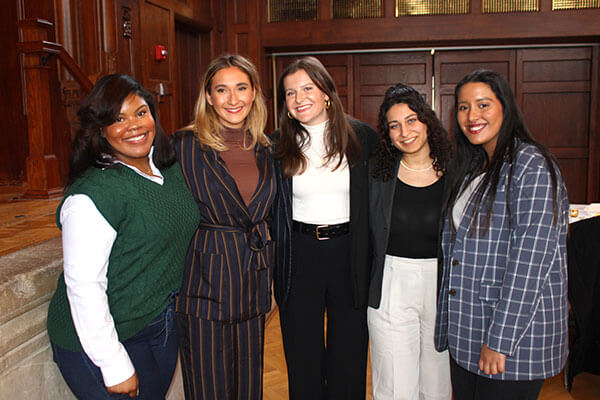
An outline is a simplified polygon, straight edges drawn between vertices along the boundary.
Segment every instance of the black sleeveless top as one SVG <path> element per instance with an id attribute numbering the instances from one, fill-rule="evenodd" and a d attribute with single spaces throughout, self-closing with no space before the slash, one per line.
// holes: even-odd
<path id="1" fill-rule="evenodd" d="M 416 187 L 406 184 L 397 178 L 393 202 L 387 254 L 400 257 L 411 258 L 436 258 L 438 254 L 438 247 L 439 225 L 445 176 L 442 176 L 437 182 L 425 187 Z"/>

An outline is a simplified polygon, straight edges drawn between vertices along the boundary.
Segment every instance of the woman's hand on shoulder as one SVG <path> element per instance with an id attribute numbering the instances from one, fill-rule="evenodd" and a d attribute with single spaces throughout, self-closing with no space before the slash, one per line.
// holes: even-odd
<path id="1" fill-rule="evenodd" d="M 139 393 L 139 383 L 136 372 L 132 376 L 123 382 L 116 385 L 110 386 L 107 387 L 107 391 L 112 394 L 127 394 L 131 398 L 136 397 Z"/>

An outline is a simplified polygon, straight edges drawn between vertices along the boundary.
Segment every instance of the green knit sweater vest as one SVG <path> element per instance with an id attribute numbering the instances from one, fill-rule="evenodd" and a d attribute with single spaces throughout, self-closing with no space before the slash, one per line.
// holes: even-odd
<path id="1" fill-rule="evenodd" d="M 121 165 L 105 169 L 89 168 L 67 191 L 64 198 L 74 194 L 84 194 L 90 197 L 100 212 L 117 233 L 109 258 L 107 274 L 107 293 L 110 312 L 114 320 L 117 332 L 121 342 L 135 335 L 167 307 L 169 294 L 180 287 L 183 275 L 186 254 L 190 240 L 198 225 L 200 218 L 198 208 L 185 183 L 178 163 L 161 171 L 165 180 L 162 186 L 139 175 L 129 168 Z M 58 279 L 57 289 L 49 305 L 47 329 L 50 339 L 56 344 L 70 351 L 83 351 L 72 320 L 63 274 Z M 62 201 L 57 210 L 57 225 L 61 227 L 59 221 Z"/>

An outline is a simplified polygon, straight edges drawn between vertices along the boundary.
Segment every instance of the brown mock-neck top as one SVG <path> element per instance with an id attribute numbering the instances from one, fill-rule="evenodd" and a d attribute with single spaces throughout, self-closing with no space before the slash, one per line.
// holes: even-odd
<path id="1" fill-rule="evenodd" d="M 259 178 L 259 173 L 256 162 L 255 152 L 254 148 L 247 150 L 242 150 L 244 135 L 247 133 L 241 129 L 224 128 L 223 133 L 228 150 L 219 153 L 221 157 L 227 166 L 229 172 L 234 179 L 244 202 L 248 205 L 257 187 Z"/>

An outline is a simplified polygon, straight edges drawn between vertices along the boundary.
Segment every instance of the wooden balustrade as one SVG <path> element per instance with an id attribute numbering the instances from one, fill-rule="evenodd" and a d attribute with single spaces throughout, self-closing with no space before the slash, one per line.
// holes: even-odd
<path id="1" fill-rule="evenodd" d="M 48 60 L 55 55 L 80 85 L 85 92 L 89 92 L 93 85 L 77 64 L 61 45 L 47 40 L 53 24 L 45 20 L 32 18 L 19 21 L 18 25 L 22 33 L 22 42 L 17 44 L 19 51 L 24 55 L 22 68 L 24 72 L 26 91 L 26 112 L 29 148 L 29 154 L 26 160 L 26 172 L 28 189 L 24 196 L 28 198 L 48 198 L 55 197 L 61 194 L 63 189 L 60 180 L 58 160 L 53 151 L 53 128 L 51 106 L 52 99 L 56 98 L 56 94 L 51 93 L 51 79 L 58 79 L 48 65 Z"/>

